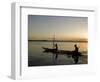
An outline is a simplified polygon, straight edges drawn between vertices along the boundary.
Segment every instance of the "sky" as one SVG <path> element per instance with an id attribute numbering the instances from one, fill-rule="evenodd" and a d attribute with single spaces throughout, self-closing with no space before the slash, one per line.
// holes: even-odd
<path id="1" fill-rule="evenodd" d="M 88 18 L 86 17 L 78 17 L 62 16 L 54 16 L 38 15 L 28 15 L 28 39 L 31 40 L 52 40 L 52 39 L 55 35 L 55 39 L 60 40 L 68 40 L 72 39 L 70 40 L 77 39 L 87 39 L 88 35 Z"/>

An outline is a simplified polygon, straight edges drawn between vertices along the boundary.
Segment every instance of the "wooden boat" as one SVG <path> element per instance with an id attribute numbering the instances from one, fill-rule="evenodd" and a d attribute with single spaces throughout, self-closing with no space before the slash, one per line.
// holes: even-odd
<path id="1" fill-rule="evenodd" d="M 75 55 L 75 51 L 63 50 L 57 50 L 54 48 L 55 42 L 54 44 L 55 40 L 55 36 L 54 34 L 53 43 L 53 48 L 50 48 L 42 47 L 44 50 L 44 52 L 49 53 L 51 53 L 61 55 L 63 54 L 64 56 L 64 54 L 68 56 L 72 56 Z M 78 56 L 82 56 L 82 53 L 85 53 L 83 52 L 78 52 Z"/>
<path id="2" fill-rule="evenodd" d="M 42 47 L 44 50 L 44 52 L 48 53 L 52 53 L 60 55 L 63 54 L 68 55 L 72 55 L 76 52 L 73 51 L 65 50 L 57 50 L 55 49 Z M 77 53 L 79 54 L 77 55 L 82 56 L 82 53 L 80 52 Z"/>

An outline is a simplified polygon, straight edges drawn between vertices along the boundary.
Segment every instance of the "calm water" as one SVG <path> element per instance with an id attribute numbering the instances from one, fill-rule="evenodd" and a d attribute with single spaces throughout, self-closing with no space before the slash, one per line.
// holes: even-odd
<path id="1" fill-rule="evenodd" d="M 45 51 L 41 48 L 43 47 L 52 48 L 52 44 L 54 43 L 50 42 L 39 42 L 29 41 L 28 44 L 28 66 L 40 66 L 55 65 L 69 65 L 73 64 L 73 59 L 70 57 L 65 56 L 67 55 L 58 55 L 58 59 L 55 61 L 53 56 L 55 56 L 51 53 L 46 53 L 42 51 Z M 58 45 L 58 49 L 61 50 L 71 50 L 69 51 L 74 50 L 74 44 L 77 44 L 79 48 L 79 51 L 87 51 L 87 43 L 85 42 L 75 42 L 77 43 L 73 42 L 56 42 Z M 80 58 L 79 59 L 79 64 L 87 64 L 87 54 L 86 53 L 82 55 L 84 55 L 84 57 Z"/>

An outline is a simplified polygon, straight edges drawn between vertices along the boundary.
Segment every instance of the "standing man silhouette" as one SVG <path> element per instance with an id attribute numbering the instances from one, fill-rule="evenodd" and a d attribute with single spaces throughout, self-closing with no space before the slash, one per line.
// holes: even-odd
<path id="1" fill-rule="evenodd" d="M 75 49 L 73 55 L 74 63 L 77 64 L 79 59 L 78 49 L 79 51 L 79 49 L 76 44 L 74 45 Z"/>

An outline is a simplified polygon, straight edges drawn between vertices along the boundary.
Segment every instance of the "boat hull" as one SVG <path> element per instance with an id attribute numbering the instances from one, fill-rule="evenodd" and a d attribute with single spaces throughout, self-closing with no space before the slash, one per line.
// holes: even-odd
<path id="1" fill-rule="evenodd" d="M 76 52 L 73 51 L 65 50 L 57 50 L 55 49 L 42 47 L 44 50 L 44 52 L 50 53 L 54 53 L 59 55 L 64 54 L 68 55 L 72 55 Z M 81 56 L 82 56 L 81 52 L 78 52 L 78 55 Z"/>

